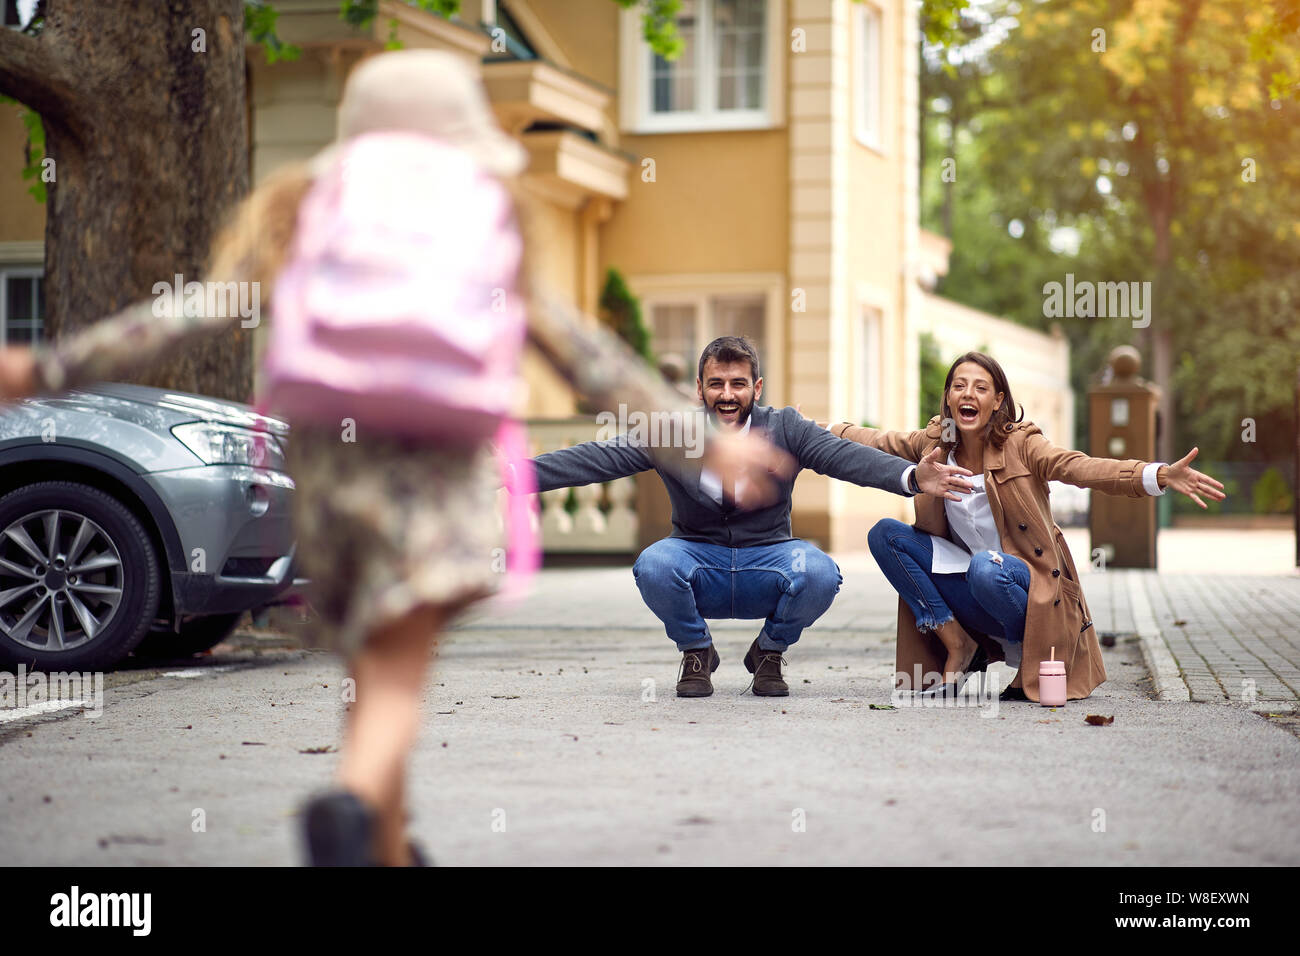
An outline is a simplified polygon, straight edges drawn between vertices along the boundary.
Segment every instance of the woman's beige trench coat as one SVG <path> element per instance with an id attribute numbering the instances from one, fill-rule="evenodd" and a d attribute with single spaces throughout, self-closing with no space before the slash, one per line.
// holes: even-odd
<path id="1" fill-rule="evenodd" d="M 1106 679 L 1099 643 L 1071 555 L 1050 511 L 1048 481 L 1057 480 L 1112 495 L 1145 497 L 1142 476 L 1146 461 L 1095 458 L 1052 445 L 1031 422 L 1015 424 L 1001 450 L 985 445 L 983 469 L 990 508 L 1000 537 L 1002 551 L 1024 560 L 1031 571 L 1020 681 L 1029 700 L 1038 701 L 1038 665 L 1055 648 L 1056 659 L 1065 661 L 1068 698 L 1083 699 Z M 937 637 L 917 630 L 910 608 L 899 598 L 896 663 L 901 689 L 914 689 L 914 676 L 942 671 L 946 655 Z M 925 429 L 911 432 L 884 431 L 842 423 L 829 426 L 833 434 L 917 462 L 940 442 L 940 419 L 936 415 Z M 950 537 L 942 499 L 925 494 L 915 497 L 916 529 L 942 537 Z M 972 635 L 996 661 L 1003 659 L 1001 646 L 981 633 Z"/>

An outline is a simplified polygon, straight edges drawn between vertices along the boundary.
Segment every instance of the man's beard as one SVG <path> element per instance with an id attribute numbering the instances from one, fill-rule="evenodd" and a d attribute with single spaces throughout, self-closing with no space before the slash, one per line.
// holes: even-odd
<path id="1" fill-rule="evenodd" d="M 749 419 L 753 409 L 754 401 L 752 400 L 747 405 L 743 405 L 736 403 L 739 407 L 737 416 L 734 427 L 738 428 L 743 428 Z M 721 402 L 712 406 L 706 406 L 709 419 L 716 427 L 722 424 L 717 414 L 716 405 L 717 404 L 726 404 Z"/>

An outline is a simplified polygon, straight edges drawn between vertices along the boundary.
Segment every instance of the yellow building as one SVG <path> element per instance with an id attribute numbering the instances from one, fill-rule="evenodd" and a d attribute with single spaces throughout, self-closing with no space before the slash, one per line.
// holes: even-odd
<path id="1" fill-rule="evenodd" d="M 679 27 L 686 51 L 671 64 L 655 56 L 641 38 L 640 12 L 605 0 L 463 0 L 460 15 L 449 22 L 395 0 L 382 0 L 374 25 L 364 33 L 340 22 L 338 0 L 277 0 L 280 37 L 303 48 L 300 61 L 267 65 L 261 50 L 250 49 L 253 180 L 259 181 L 280 163 L 313 155 L 334 136 L 334 108 L 350 67 L 395 37 L 406 46 L 451 49 L 479 68 L 501 125 L 524 143 L 531 159 L 524 185 L 534 201 L 537 264 L 550 289 L 593 313 L 606 269 L 618 268 L 642 303 L 656 353 L 681 356 L 692 379 L 700 349 L 718 334 L 746 334 L 760 349 L 766 404 L 797 404 L 810 417 L 910 428 L 917 424 L 919 333 L 936 334 L 945 360 L 985 343 L 1035 395 L 1018 396 L 1050 436 L 1067 442 L 1073 426 L 1066 342 L 946 302 L 926 290 L 947 267 L 947 241 L 921 233 L 918 206 L 918 26 L 913 5 L 901 0 L 683 0 Z M 834 550 L 862 549 L 866 530 L 882 515 L 910 518 L 911 506 L 899 497 L 807 473 L 795 489 L 795 532 Z M 38 285 L 44 210 L 26 196 L 19 176 L 23 135 L 12 108 L 0 115 L 0 286 Z M 576 408 L 572 395 L 540 361 L 527 360 L 529 418 L 569 420 Z M 591 492 L 584 494 L 589 540 L 606 530 Z M 585 427 L 570 420 L 548 440 L 579 440 Z M 608 496 L 625 507 L 637 499 L 623 490 Z M 658 520 L 642 494 L 643 519 Z"/>

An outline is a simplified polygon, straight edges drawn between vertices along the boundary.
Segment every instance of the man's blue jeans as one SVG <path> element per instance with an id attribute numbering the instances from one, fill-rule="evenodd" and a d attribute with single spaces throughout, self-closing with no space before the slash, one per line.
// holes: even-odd
<path id="1" fill-rule="evenodd" d="M 796 539 L 766 546 L 734 548 L 671 537 L 656 542 L 643 551 L 633 566 L 634 578 L 646 604 L 664 624 L 668 636 L 683 651 L 709 647 L 713 641 L 704 619 L 766 619 L 758 639 L 760 648 L 781 652 L 798 640 L 801 633 L 829 608 L 843 580 L 837 564 L 823 552 L 805 541 Z"/>
<path id="2" fill-rule="evenodd" d="M 1031 572 L 1025 561 L 998 551 L 1002 563 L 993 559 L 991 551 L 982 551 L 973 555 L 968 571 L 964 573 L 938 574 L 931 571 L 933 548 L 929 535 L 894 519 L 882 519 L 869 531 L 867 544 L 886 577 L 913 612 L 919 631 L 930 631 L 954 618 L 967 630 L 976 630 L 1007 644 L 1020 644 L 1023 640 Z"/>

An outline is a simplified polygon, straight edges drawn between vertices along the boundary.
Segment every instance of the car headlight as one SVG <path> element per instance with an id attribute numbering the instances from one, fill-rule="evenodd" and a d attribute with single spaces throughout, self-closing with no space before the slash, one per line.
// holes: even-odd
<path id="1" fill-rule="evenodd" d="M 202 461 L 207 464 L 237 464 L 284 471 L 284 454 L 283 447 L 277 437 L 268 432 L 260 432 L 235 426 L 208 422 L 193 422 L 175 426 L 171 430 L 173 435 Z M 264 460 L 259 458 L 259 444 L 264 445 Z"/>

